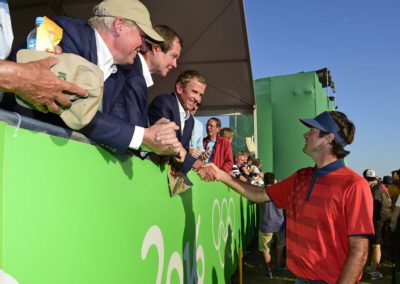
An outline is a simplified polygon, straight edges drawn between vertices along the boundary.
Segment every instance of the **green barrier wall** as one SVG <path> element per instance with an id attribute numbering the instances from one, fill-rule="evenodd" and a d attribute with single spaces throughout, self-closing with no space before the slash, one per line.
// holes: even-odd
<path id="1" fill-rule="evenodd" d="M 149 161 L 125 156 L 117 158 L 103 149 L 90 145 L 21 129 L 14 138 L 15 128 L 0 122 L 0 188 L 1 192 L 0 231 L 1 250 L 0 264 L 10 282 L 24 284 L 56 284 L 164 283 L 227 283 L 238 265 L 238 247 L 245 248 L 253 238 L 255 227 L 255 208 L 233 191 L 219 182 L 206 183 L 200 180 L 194 172 L 188 174 L 194 184 L 193 188 L 178 196 L 170 197 L 167 182 L 167 171 Z"/>
<path id="2" fill-rule="evenodd" d="M 258 130 L 258 153 L 260 158 L 263 162 L 263 171 L 273 171 L 279 180 L 286 178 L 298 169 L 313 165 L 312 159 L 302 152 L 304 144 L 303 134 L 309 130 L 299 122 L 298 118 L 311 118 L 326 110 L 334 110 L 314 71 L 290 75 L 273 77 L 256 80 L 255 83 Z"/>

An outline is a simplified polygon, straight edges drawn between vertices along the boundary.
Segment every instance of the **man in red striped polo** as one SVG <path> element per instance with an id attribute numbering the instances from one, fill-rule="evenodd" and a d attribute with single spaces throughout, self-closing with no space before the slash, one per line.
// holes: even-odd
<path id="1" fill-rule="evenodd" d="M 316 165 L 312 167 L 301 169 L 288 178 L 261 191 L 257 187 L 238 181 L 211 164 L 217 172 L 216 179 L 222 181 L 239 193 L 258 203 L 271 201 L 281 208 L 286 208 L 287 218 L 286 236 L 287 246 L 287 266 L 297 277 L 296 284 L 309 283 L 356 283 L 361 277 L 363 268 L 367 259 L 368 245 L 368 237 L 374 234 L 372 218 L 373 210 L 373 202 L 368 183 L 365 179 L 346 166 L 343 158 L 350 153 L 343 148 L 353 142 L 355 130 L 354 124 L 341 112 L 331 111 L 322 113 L 313 119 L 299 119 L 304 124 L 311 129 L 303 135 L 306 141 L 303 151 L 313 159 Z"/>

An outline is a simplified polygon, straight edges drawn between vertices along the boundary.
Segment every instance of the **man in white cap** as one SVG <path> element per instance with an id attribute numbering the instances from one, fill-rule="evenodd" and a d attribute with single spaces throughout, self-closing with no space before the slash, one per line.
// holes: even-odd
<path id="1" fill-rule="evenodd" d="M 341 112 L 330 111 L 322 113 L 313 119 L 300 119 L 301 122 L 311 129 L 303 135 L 306 141 L 303 151 L 313 159 L 316 165 L 312 167 L 301 169 L 288 178 L 261 190 L 257 187 L 237 180 L 214 165 L 210 164 L 217 173 L 215 177 L 249 199 L 258 203 L 272 201 L 280 208 L 286 208 L 287 218 L 286 230 L 287 256 L 287 266 L 297 276 L 296 284 L 311 283 L 355 283 L 360 280 L 367 257 L 369 241 L 367 237 L 374 234 L 372 219 L 372 198 L 368 184 L 363 178 L 346 166 L 343 158 L 350 153 L 343 148 L 353 142 L 355 130 L 354 124 Z"/>
<path id="2" fill-rule="evenodd" d="M 174 134 L 177 127 L 174 123 L 164 119 L 149 128 L 133 125 L 127 119 L 130 111 L 136 111 L 129 105 L 119 103 L 119 96 L 128 96 L 132 93 L 122 91 L 127 79 L 125 73 L 120 69 L 120 65 L 132 64 L 138 52 L 146 48 L 145 41 L 146 36 L 154 42 L 162 42 L 163 38 L 152 28 L 149 11 L 139 0 L 104 0 L 94 8 L 94 16 L 86 23 L 77 19 L 62 17 L 57 17 L 53 19 L 63 30 L 63 36 L 60 46 L 64 52 L 77 54 L 94 63 L 104 72 L 104 86 L 102 107 L 96 114 L 91 122 L 79 131 L 115 153 L 122 154 L 130 148 L 137 149 L 142 145 L 159 154 L 175 154 L 180 151 L 181 145 Z M 46 116 L 44 120 L 63 125 L 59 118 Z"/>

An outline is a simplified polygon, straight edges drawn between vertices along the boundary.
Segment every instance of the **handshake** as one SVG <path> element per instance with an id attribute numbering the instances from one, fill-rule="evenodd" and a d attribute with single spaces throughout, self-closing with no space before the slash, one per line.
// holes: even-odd
<path id="1" fill-rule="evenodd" d="M 207 182 L 216 180 L 219 181 L 221 180 L 223 174 L 222 170 L 218 168 L 215 164 L 202 162 L 198 160 L 193 164 L 193 168 L 197 173 L 201 179 Z"/>
<path id="2" fill-rule="evenodd" d="M 202 159 L 197 159 L 192 166 L 193 170 L 196 171 L 201 179 L 207 182 L 216 180 L 220 181 L 223 176 L 225 172 L 218 168 L 215 164 L 211 163 L 203 162 Z M 181 147 L 178 153 L 173 159 L 177 162 L 183 163 L 185 160 L 186 155 L 191 153 L 189 152 L 188 154 L 185 149 Z M 193 157 L 193 152 L 191 154 Z"/>

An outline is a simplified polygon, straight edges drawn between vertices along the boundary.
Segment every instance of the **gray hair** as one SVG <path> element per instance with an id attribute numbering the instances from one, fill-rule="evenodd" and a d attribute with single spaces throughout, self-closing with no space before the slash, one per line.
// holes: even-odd
<path id="1" fill-rule="evenodd" d="M 99 31 L 111 31 L 115 20 L 115 18 L 111 17 L 106 17 L 92 16 L 88 21 L 89 25 L 93 28 Z"/>

